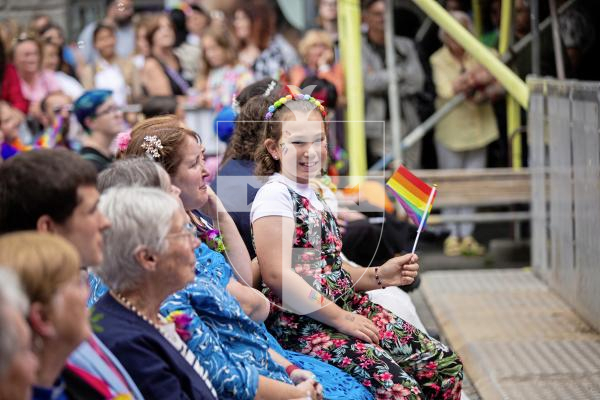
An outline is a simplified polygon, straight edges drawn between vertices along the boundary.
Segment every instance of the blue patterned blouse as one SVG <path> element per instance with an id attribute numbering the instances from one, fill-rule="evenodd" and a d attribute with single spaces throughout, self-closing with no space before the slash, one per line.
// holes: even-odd
<path id="1" fill-rule="evenodd" d="M 240 399 L 253 399 L 256 394 L 259 375 L 284 382 L 291 383 L 284 369 L 272 360 L 268 352 L 269 347 L 300 367 L 312 371 L 324 388 L 324 397 L 328 399 L 372 399 L 372 395 L 362 385 L 342 371 L 312 357 L 284 350 L 262 324 L 257 324 L 244 313 L 238 301 L 226 291 L 226 287 L 232 276 L 232 269 L 223 255 L 210 249 L 203 242 L 196 252 L 197 261 L 195 281 L 184 289 L 169 297 L 163 304 L 161 311 L 165 316 L 174 311 L 182 311 L 192 318 L 187 330 L 192 334 L 187 343 L 207 371 L 220 397 Z M 99 278 L 90 273 L 90 283 L 91 291 L 89 303 L 93 304 L 107 289 Z"/>

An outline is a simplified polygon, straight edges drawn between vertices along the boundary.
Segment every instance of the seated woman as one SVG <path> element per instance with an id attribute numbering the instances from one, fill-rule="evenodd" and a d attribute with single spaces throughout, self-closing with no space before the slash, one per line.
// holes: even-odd
<path id="1" fill-rule="evenodd" d="M 186 314 L 193 317 L 190 322 L 186 320 L 185 327 L 180 325 L 183 319 L 180 308 L 174 314 L 167 310 L 175 306 L 168 299 L 161 309 L 168 320 L 174 320 L 179 334 L 197 355 L 200 362 L 208 371 L 219 396 L 227 398 L 254 398 L 256 389 L 256 381 L 260 379 L 262 388 L 255 395 L 262 398 L 288 398 L 285 396 L 302 396 L 306 389 L 310 391 L 313 383 L 305 379 L 313 375 L 307 371 L 294 371 L 294 376 L 299 379 L 297 388 L 290 385 L 289 378 L 281 379 L 285 372 L 270 359 L 255 357 L 267 361 L 266 366 L 254 361 L 254 357 L 266 346 L 266 341 L 253 340 L 264 335 L 255 323 L 250 320 L 241 309 L 239 303 L 220 286 L 215 285 L 212 277 L 201 274 L 202 268 L 197 264 L 197 274 L 194 284 L 173 296 L 191 296 L 198 309 L 198 313 L 187 303 Z M 158 187 L 176 196 L 180 193 L 179 189 L 172 185 L 169 176 L 161 166 L 144 157 L 119 160 L 100 175 L 98 183 L 101 190 L 106 190 L 111 187 L 133 185 Z M 236 340 L 226 340 L 213 325 L 221 322 L 225 326 L 230 325 L 243 328 L 231 331 L 236 333 Z M 93 282 L 93 290 L 98 290 L 98 279 Z M 259 378 L 259 374 L 266 378 Z M 244 329 L 252 334 L 245 333 Z"/>
<path id="2" fill-rule="evenodd" d="M 110 289 L 95 305 L 92 318 L 96 323 L 95 327 L 100 338 L 128 370 L 146 399 L 215 399 L 217 395 L 205 370 L 175 331 L 175 326 L 162 318 L 159 313 L 160 306 L 166 297 L 184 287 L 194 279 L 195 263 L 194 250 L 200 243 L 191 230 L 185 212 L 172 196 L 160 190 L 151 188 L 116 188 L 103 194 L 99 206 L 102 212 L 111 222 L 111 227 L 104 232 L 105 256 L 101 266 L 96 270 Z"/>
<path id="3" fill-rule="evenodd" d="M 256 250 L 266 295 L 276 304 L 266 322 L 267 327 L 285 348 L 313 355 L 344 370 L 358 379 L 379 398 L 398 397 L 459 399 L 462 379 L 462 365 L 457 355 L 448 348 L 382 307 L 371 302 L 365 291 L 384 287 L 410 284 L 418 272 L 417 255 L 409 254 L 389 260 L 380 267 L 364 269 L 344 265 L 340 257 L 341 242 L 336 221 L 329 209 L 309 186 L 309 180 L 319 176 L 327 155 L 325 109 L 317 100 L 307 95 L 297 94 L 285 96 L 274 103 L 264 117 L 266 121 L 264 143 L 256 154 L 257 176 L 269 176 L 268 182 L 260 189 L 252 206 L 251 217 Z"/>
<path id="4" fill-rule="evenodd" d="M 97 399 L 116 398 L 143 399 L 130 377 L 114 357 L 92 333 L 85 302 L 89 291 L 80 271 L 80 257 L 74 246 L 58 235 L 29 232 L 17 232 L 0 237 L 0 263 L 15 271 L 19 277 L 31 304 L 28 317 L 33 335 L 33 349 L 40 363 L 35 382 L 33 399 Z"/>

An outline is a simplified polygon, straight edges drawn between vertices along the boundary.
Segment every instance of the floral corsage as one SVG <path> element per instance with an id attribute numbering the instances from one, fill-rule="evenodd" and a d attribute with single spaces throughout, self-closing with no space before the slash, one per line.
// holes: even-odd
<path id="1" fill-rule="evenodd" d="M 174 323 L 176 332 L 185 343 L 190 340 L 192 335 L 189 330 L 192 319 L 189 315 L 186 314 L 182 311 L 173 311 L 165 318 L 170 323 Z"/>
<path id="2" fill-rule="evenodd" d="M 224 242 L 219 230 L 214 228 L 212 229 L 204 230 L 200 229 L 198 233 L 200 239 L 212 250 L 220 253 L 224 253 L 225 249 Z"/>

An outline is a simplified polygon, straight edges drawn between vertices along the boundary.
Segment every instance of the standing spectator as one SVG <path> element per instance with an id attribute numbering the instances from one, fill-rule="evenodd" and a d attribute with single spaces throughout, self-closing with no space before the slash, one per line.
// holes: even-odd
<path id="1" fill-rule="evenodd" d="M 129 58 L 120 58 L 116 52 L 116 42 L 115 29 L 113 25 L 101 23 L 97 25 L 93 33 L 94 47 L 99 55 L 95 61 L 87 65 L 82 69 L 81 78 L 82 83 L 86 90 L 97 89 L 105 89 L 113 91 L 113 99 L 118 106 L 123 107 L 129 103 L 133 103 L 141 97 L 141 85 L 138 74 L 134 65 Z"/>
<path id="2" fill-rule="evenodd" d="M 112 0 L 108 2 L 106 17 L 103 22 L 114 23 L 116 26 L 116 45 L 117 56 L 125 58 L 132 55 L 135 47 L 135 34 L 132 19 L 134 12 L 134 4 L 133 0 Z M 86 63 L 90 63 L 94 61 L 97 55 L 93 46 L 93 34 L 98 22 L 95 21 L 88 24 L 79 35 L 78 42 L 82 44 L 81 50 Z"/>
<path id="3" fill-rule="evenodd" d="M 74 103 L 74 113 L 82 126 L 88 135 L 84 142 L 84 146 L 81 150 L 80 153 L 83 158 L 93 163 L 99 172 L 105 168 L 113 161 L 114 157 L 111 145 L 117 134 L 125 129 L 122 111 L 116 104 L 112 98 L 112 92 L 108 90 L 97 89 L 95 90 L 87 91 L 79 98 Z"/>
<path id="4" fill-rule="evenodd" d="M 161 14 L 155 22 L 155 24 L 148 29 L 147 38 L 150 48 L 150 56 L 146 58 L 144 66 L 141 73 L 142 83 L 146 95 L 151 96 L 183 96 L 187 94 L 190 86 L 188 82 L 183 78 L 181 64 L 178 58 L 174 52 L 175 38 L 175 33 L 172 23 L 167 14 Z"/>
<path id="5" fill-rule="evenodd" d="M 457 107 L 437 124 L 435 130 L 435 139 L 439 168 L 468 169 L 486 168 L 487 156 L 486 146 L 499 137 L 495 115 L 489 99 L 491 95 L 486 90 L 488 85 L 480 85 L 475 76 L 481 68 L 471 56 L 445 32 L 441 32 L 441 40 L 445 45 L 430 57 L 437 94 L 436 108 L 440 108 L 457 93 L 464 91 L 470 98 Z M 486 249 L 473 238 L 474 223 L 453 223 L 449 225 L 450 235 L 444 242 L 444 253 L 449 256 L 468 255 L 483 255 Z M 454 11 L 450 13 L 468 30 L 473 31 L 470 17 L 462 11 Z M 467 214 L 474 211 L 470 208 L 446 209 L 441 212 L 445 214 Z"/>
<path id="6" fill-rule="evenodd" d="M 175 53 L 181 62 L 183 71 L 182 74 L 186 80 L 192 82 L 196 80 L 202 66 L 199 62 L 202 58 L 201 38 L 204 32 L 211 22 L 210 14 L 203 7 L 193 4 L 185 14 L 186 18 L 186 27 L 188 32 L 185 41 L 175 49 Z"/>
<path id="7" fill-rule="evenodd" d="M 38 368 L 38 359 L 32 351 L 31 331 L 25 319 L 28 311 L 29 303 L 15 274 L 8 268 L 0 267 L 0 400 L 31 400 L 32 389 Z"/>
<path id="8" fill-rule="evenodd" d="M 76 99 L 84 92 L 84 88 L 79 81 L 69 74 L 64 72 L 64 63 L 60 49 L 60 47 L 53 43 L 49 42 L 42 43 L 42 68 L 53 72 L 61 91 L 68 95 L 72 99 Z"/>
<path id="9" fill-rule="evenodd" d="M 276 16 L 272 4 L 263 0 L 254 0 L 249 1 L 239 2 L 234 14 L 234 26 L 235 34 L 241 45 L 239 56 L 240 62 L 253 69 L 256 79 L 270 78 L 279 79 L 293 66 L 301 63 L 295 50 L 283 36 L 276 32 Z"/>
<path id="10" fill-rule="evenodd" d="M 390 123 L 385 123 L 385 133 L 383 126 L 379 121 L 389 122 L 388 88 L 389 82 L 385 53 L 384 15 L 386 11 L 384 0 L 367 0 L 364 4 L 363 13 L 368 30 L 362 39 L 362 63 L 363 67 L 366 111 L 365 116 L 366 121 L 378 121 L 366 124 L 366 129 L 369 164 L 375 161 L 375 157 L 382 156 L 384 148 L 389 151 L 392 141 L 392 133 L 389 129 Z M 425 74 L 413 41 L 403 37 L 395 37 L 393 42 L 396 55 L 395 75 L 397 80 L 401 106 L 402 134 L 409 132 L 420 123 L 417 95 L 423 90 L 425 81 Z M 419 167 L 420 162 L 421 144 L 418 142 L 404 152 L 405 162 L 409 168 Z"/>
<path id="11" fill-rule="evenodd" d="M 28 114 L 38 121 L 41 117 L 41 113 L 40 104 L 43 98 L 51 92 L 60 90 L 60 87 L 54 75 L 53 71 L 46 70 L 42 68 L 41 57 L 41 47 L 38 41 L 24 34 L 19 37 L 13 48 L 13 58 L 23 96 L 29 103 Z"/>

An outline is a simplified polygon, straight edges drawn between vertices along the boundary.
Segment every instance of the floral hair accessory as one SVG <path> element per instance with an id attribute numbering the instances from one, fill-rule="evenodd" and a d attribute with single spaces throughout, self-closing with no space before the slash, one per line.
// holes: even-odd
<path id="1" fill-rule="evenodd" d="M 170 323 L 174 323 L 176 332 L 185 343 L 190 340 L 192 335 L 189 330 L 192 319 L 189 315 L 186 314 L 182 311 L 172 311 L 165 319 Z"/>
<path id="2" fill-rule="evenodd" d="M 277 81 L 273 80 L 272 79 L 267 88 L 263 94 L 263 97 L 268 97 L 275 88 L 277 84 Z"/>
<path id="3" fill-rule="evenodd" d="M 307 101 L 314 105 L 321 113 L 324 118 L 325 118 L 327 114 L 325 108 L 319 100 L 307 94 L 295 93 L 297 94 L 289 94 L 284 97 L 280 98 L 279 100 L 275 101 L 273 105 L 269 106 L 268 111 L 264 116 L 264 120 L 270 120 L 273 116 L 277 109 L 281 108 L 283 105 L 289 101 Z"/>
<path id="4" fill-rule="evenodd" d="M 118 134 L 116 140 L 117 146 L 120 151 L 126 151 L 128 146 L 131 139 L 131 132 L 132 131 L 128 130 Z"/>
<path id="5" fill-rule="evenodd" d="M 163 149 L 162 143 L 155 134 L 151 136 L 144 136 L 144 143 L 140 146 L 147 151 L 144 152 L 149 156 L 154 159 L 159 159 L 161 155 L 159 150 Z"/>

